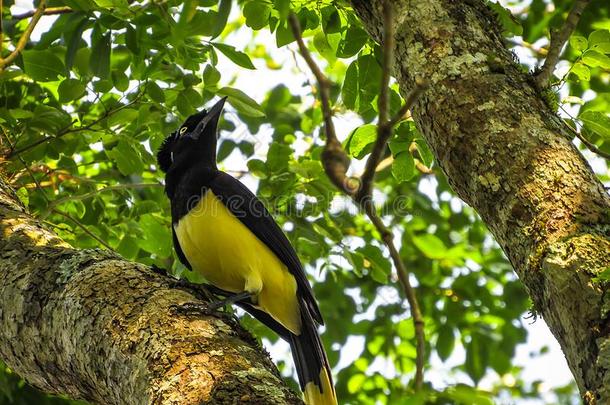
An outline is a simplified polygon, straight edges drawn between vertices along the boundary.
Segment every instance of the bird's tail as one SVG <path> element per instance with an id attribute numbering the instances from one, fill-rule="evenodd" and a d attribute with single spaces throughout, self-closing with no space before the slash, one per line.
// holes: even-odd
<path id="1" fill-rule="evenodd" d="M 306 308 L 302 307 L 302 320 L 301 335 L 290 334 L 290 344 L 292 353 L 297 371 L 300 384 L 305 397 L 305 403 L 308 405 L 337 405 L 337 400 L 331 374 L 330 366 L 316 327 L 316 323 L 312 318 Z"/>

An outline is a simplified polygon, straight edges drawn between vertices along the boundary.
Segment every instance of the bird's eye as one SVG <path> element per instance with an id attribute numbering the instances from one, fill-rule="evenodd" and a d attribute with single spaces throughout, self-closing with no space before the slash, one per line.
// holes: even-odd
<path id="1" fill-rule="evenodd" d="M 182 127 L 181 129 L 180 127 L 179 134 L 182 135 L 187 131 L 187 127 Z"/>

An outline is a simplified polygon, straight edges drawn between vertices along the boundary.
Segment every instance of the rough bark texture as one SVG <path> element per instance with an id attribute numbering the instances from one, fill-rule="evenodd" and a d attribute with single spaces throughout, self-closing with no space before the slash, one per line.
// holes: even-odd
<path id="1" fill-rule="evenodd" d="M 610 349 L 607 286 L 592 279 L 610 265 L 610 198 L 572 142 L 563 123 L 538 94 L 529 75 L 517 65 L 512 54 L 505 48 L 496 18 L 481 0 L 456 1 L 448 0 L 407 1 L 395 1 L 396 57 L 394 72 L 405 95 L 418 77 L 428 78 L 430 86 L 414 107 L 414 118 L 454 190 L 467 203 L 476 209 L 503 249 L 533 300 L 536 310 L 541 313 L 563 349 L 585 402 L 610 404 Z M 351 0 L 368 31 L 381 42 L 382 18 L 379 0 Z"/>
<path id="2" fill-rule="evenodd" d="M 175 288 L 175 282 L 145 266 L 127 261 L 101 250 L 75 250 L 29 216 L 12 191 L 0 177 L 0 358 L 33 385 L 45 391 L 105 404 L 303 404 L 282 382 L 274 365 L 252 337 L 230 318 L 199 315 L 183 315 L 175 311 L 175 307 L 186 302 L 201 302 L 191 291 Z"/>

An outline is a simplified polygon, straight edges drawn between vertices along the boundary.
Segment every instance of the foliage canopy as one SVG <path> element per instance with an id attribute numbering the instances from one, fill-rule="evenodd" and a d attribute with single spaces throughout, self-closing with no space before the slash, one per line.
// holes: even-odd
<path id="1" fill-rule="evenodd" d="M 346 403 L 419 403 L 426 398 L 453 403 L 486 404 L 499 397 L 538 398 L 541 387 L 534 381 L 524 381 L 514 361 L 516 345 L 526 342 L 523 314 L 530 308 L 527 296 L 501 252 L 474 211 L 455 197 L 412 121 L 407 119 L 396 128 L 389 143 L 390 152 L 377 176 L 375 197 L 385 220 L 398 237 L 401 256 L 412 275 L 425 319 L 429 371 L 445 362 L 451 369 L 415 398 L 410 383 L 415 367 L 414 330 L 407 307 L 395 283 L 387 252 L 374 227 L 327 179 L 319 159 L 323 146 L 322 115 L 314 83 L 299 56 L 286 18 L 291 10 L 297 14 L 309 47 L 332 81 L 331 96 L 335 111 L 350 129 L 341 137 L 358 173 L 376 138 L 377 99 L 381 81 L 381 48 L 371 40 L 346 1 L 232 0 L 143 1 L 113 0 L 51 0 L 46 6 L 59 14 L 42 17 L 34 36 L 12 65 L 0 73 L 0 127 L 2 131 L 3 170 L 28 208 L 76 248 L 110 248 L 129 259 L 170 269 L 176 274 L 200 282 L 180 265 L 172 251 L 168 202 L 162 190 L 162 174 L 155 166 L 154 152 L 167 134 L 177 129 L 183 120 L 218 96 L 228 96 L 229 111 L 221 123 L 220 166 L 250 182 L 283 226 L 310 273 L 327 325 L 323 338 L 332 364 L 338 364 L 342 348 L 349 348 L 351 361 L 337 369 L 337 394 Z M 610 154 L 610 5 L 604 0 L 591 1 L 569 43 L 549 98 L 563 117 L 584 126 L 583 135 L 601 150 Z M 526 71 L 543 59 L 550 30 L 562 26 L 573 2 L 532 0 L 490 3 Z M 64 403 L 68 400 L 45 397 L 25 385 L 8 368 L 0 367 L 0 403 Z M 14 1 L 4 0 L 4 57 L 14 48 L 31 20 L 10 9 Z M 253 70 L 291 78 L 289 83 L 273 85 L 247 79 Z M 403 103 L 396 84 L 390 90 L 390 111 L 394 115 Z M 255 334 L 274 343 L 278 337 L 249 319 Z M 589 154 L 603 180 L 608 180 L 607 165 Z M 558 399 L 571 397 L 573 387 L 556 388 Z M 292 367 L 282 362 L 279 367 L 290 377 Z M 484 377 L 488 382 L 486 391 L 475 388 Z"/>

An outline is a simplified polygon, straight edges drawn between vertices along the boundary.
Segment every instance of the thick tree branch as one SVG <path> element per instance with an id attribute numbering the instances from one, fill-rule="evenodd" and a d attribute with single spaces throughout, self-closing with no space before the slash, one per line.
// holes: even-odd
<path id="1" fill-rule="evenodd" d="M 0 176 L 0 358 L 30 383 L 44 391 L 106 404 L 295 404 L 303 404 L 283 383 L 271 361 L 253 338 L 229 316 L 183 313 L 178 310 L 183 303 L 202 302 L 197 289 L 179 285 L 176 280 L 158 273 L 143 265 L 127 261 L 108 251 L 74 249 L 29 216 L 14 193 Z"/>
<path id="2" fill-rule="evenodd" d="M 562 50 L 565 44 L 576 27 L 583 11 L 589 2 L 589 0 L 576 0 L 565 22 L 559 31 L 555 32 L 551 31 L 550 38 L 550 44 L 544 65 L 536 77 L 536 81 L 539 87 L 543 88 L 547 87 L 557 64 Z"/>
<path id="3" fill-rule="evenodd" d="M 0 57 L 0 72 L 7 66 L 13 62 L 25 47 L 34 29 L 44 12 L 46 7 L 46 0 L 40 0 L 39 5 L 33 14 L 29 24 L 17 43 L 15 49 L 5 58 Z"/>
<path id="4" fill-rule="evenodd" d="M 512 53 L 506 49 L 496 16 L 481 0 L 458 2 L 450 0 L 430 0 L 415 7 L 407 0 L 394 1 L 396 33 L 394 73 L 403 93 L 413 88 L 418 77 L 426 77 L 430 83 L 428 90 L 418 98 L 412 111 L 414 120 L 455 192 L 477 211 L 503 249 L 534 302 L 535 308 L 543 317 L 560 344 L 586 404 L 610 404 L 610 321 L 607 309 L 608 282 L 595 281 L 595 277 L 610 266 L 610 197 L 585 160 L 571 142 L 570 129 L 549 109 L 530 79 L 514 61 Z M 352 0 L 352 5 L 373 37 L 380 42 L 383 37 L 383 18 L 380 12 L 384 0 Z M 497 63 L 502 65 L 503 74 L 497 74 Z M 496 59 L 492 67 L 489 62 L 491 55 Z"/>

